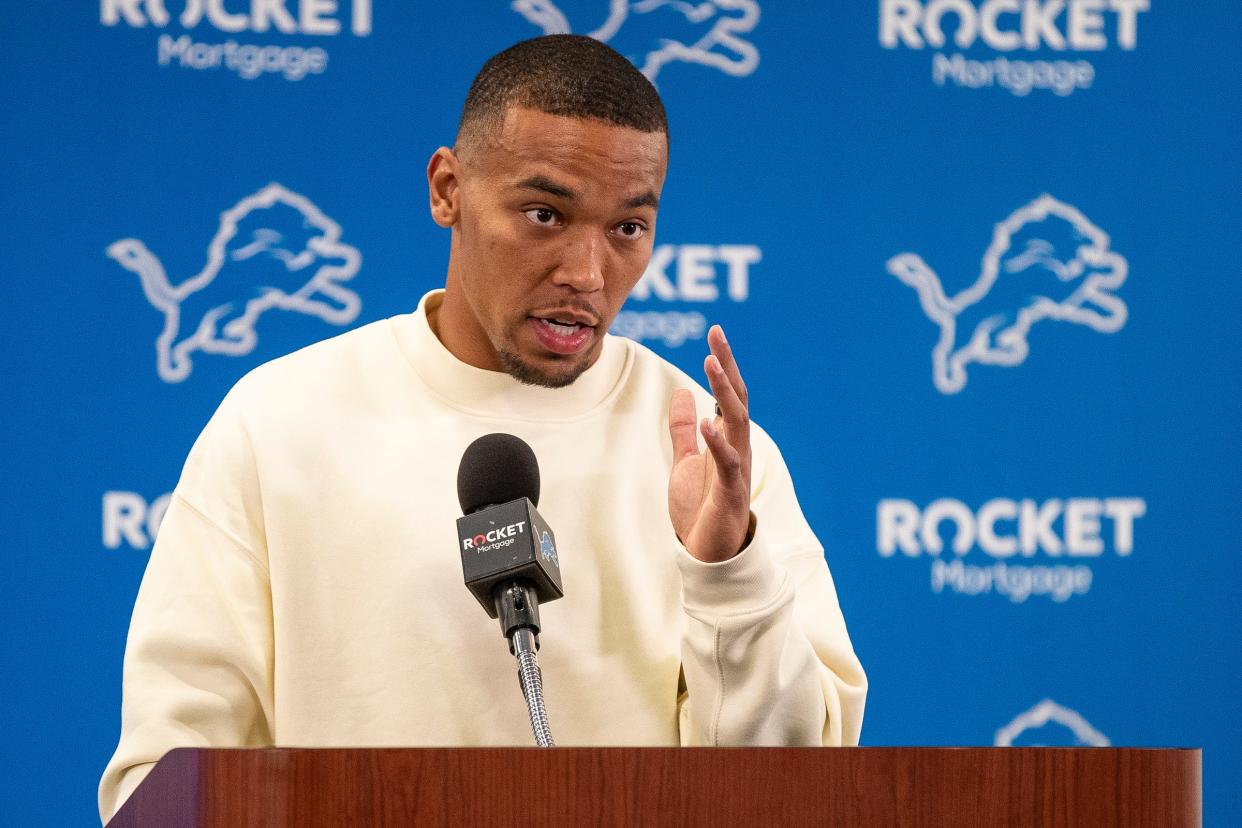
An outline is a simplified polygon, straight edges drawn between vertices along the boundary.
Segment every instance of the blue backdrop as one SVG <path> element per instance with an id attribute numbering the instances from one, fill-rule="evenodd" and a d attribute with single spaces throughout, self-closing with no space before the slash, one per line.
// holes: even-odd
<path id="1" fill-rule="evenodd" d="M 1242 824 L 1242 809 L 1230 791 L 1242 768 L 1232 693 L 1242 679 L 1232 587 L 1242 480 L 1238 247 L 1242 161 L 1237 4 L 1162 0 L 889 0 L 792 5 L 767 0 L 413 3 L 362 0 L 102 0 L 98 3 L 10 4 L 0 18 L 6 283 L 13 289 L 3 336 L 6 591 L 5 704 L 0 707 L 7 818 L 19 825 L 88 824 L 95 819 L 95 785 L 118 735 L 121 659 L 130 610 L 164 503 L 192 441 L 230 385 L 254 365 L 353 326 L 407 311 L 444 276 L 448 238 L 427 216 L 423 167 L 434 148 L 450 141 L 471 75 L 489 55 L 524 37 L 565 29 L 606 38 L 658 83 L 673 122 L 671 167 L 652 267 L 615 325 L 697 375 L 708 323 L 725 324 L 751 388 L 753 413 L 784 449 L 809 520 L 824 542 L 857 650 L 873 682 L 862 737 L 866 745 L 1114 744 L 1204 746 L 1205 807 L 1209 824 Z"/>

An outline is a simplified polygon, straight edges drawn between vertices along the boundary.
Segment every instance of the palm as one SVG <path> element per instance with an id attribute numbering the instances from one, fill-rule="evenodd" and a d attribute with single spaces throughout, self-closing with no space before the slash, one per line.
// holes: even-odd
<path id="1" fill-rule="evenodd" d="M 670 474 L 668 494 L 669 511 L 671 520 L 678 537 L 687 540 L 696 523 L 703 508 L 706 493 L 710 490 L 710 482 L 714 474 L 714 468 L 710 461 L 710 455 L 705 453 L 686 456 L 674 464 Z"/>

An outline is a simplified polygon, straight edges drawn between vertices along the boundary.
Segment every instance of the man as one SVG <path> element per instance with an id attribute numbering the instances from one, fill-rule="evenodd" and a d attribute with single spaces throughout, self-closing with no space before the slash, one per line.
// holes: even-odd
<path id="1" fill-rule="evenodd" d="M 748 421 L 746 387 L 722 330 L 712 328 L 705 367 L 712 395 L 640 345 L 605 333 L 649 259 L 669 148 L 664 110 L 653 87 L 621 56 L 592 39 L 563 35 L 523 42 L 489 60 L 470 89 L 454 149 L 439 148 L 427 166 L 432 218 L 452 232 L 446 289 L 426 295 L 415 313 L 378 322 L 262 366 L 232 389 L 192 449 L 166 515 L 137 601 L 126 652 L 121 741 L 100 785 L 100 815 L 109 818 L 163 753 L 177 746 L 529 745 L 532 739 L 512 664 L 497 630 L 463 585 L 454 547 L 455 476 L 462 449 L 483 433 L 510 431 L 533 445 L 544 481 L 540 510 L 557 534 L 566 597 L 543 608 L 542 672 L 553 731 L 560 745 L 850 744 L 858 739 L 866 684 L 846 633 L 822 550 L 801 516 L 786 468 L 769 436 Z"/>

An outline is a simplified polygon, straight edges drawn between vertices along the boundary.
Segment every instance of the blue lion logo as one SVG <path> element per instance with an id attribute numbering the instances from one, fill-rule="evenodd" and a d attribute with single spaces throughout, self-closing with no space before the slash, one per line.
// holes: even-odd
<path id="1" fill-rule="evenodd" d="M 744 36 L 754 29 L 760 17 L 760 8 L 756 0 L 711 0 L 707 2 L 687 2 L 683 0 L 607 0 L 605 18 L 592 29 L 574 27 L 566 13 L 552 0 L 513 0 L 511 7 L 545 34 L 565 34 L 578 31 L 609 44 L 635 63 L 646 77 L 654 82 L 661 69 L 669 63 L 679 62 L 709 66 L 731 76 L 749 76 L 759 64 L 759 51 Z M 576 20 L 589 19 L 589 13 L 576 12 Z M 599 0 L 593 0 L 592 6 L 599 7 Z"/>
<path id="2" fill-rule="evenodd" d="M 993 239 L 982 260 L 981 272 L 974 284 L 951 298 L 945 295 L 939 276 L 915 253 L 902 253 L 888 260 L 887 270 L 917 292 L 923 311 L 942 331 L 933 353 L 933 381 L 942 394 L 958 393 L 967 383 L 966 366 L 973 362 L 1011 367 L 1023 363 L 1029 352 L 1027 336 L 1032 325 L 1043 319 L 1067 321 L 1110 334 L 1122 329 L 1128 317 L 1127 305 L 1112 292 L 1127 279 L 1128 261 L 1110 249 L 1110 238 L 1075 208 L 1046 194 L 1020 208 L 995 227 Z"/>
<path id="3" fill-rule="evenodd" d="M 191 354 L 196 351 L 237 356 L 252 352 L 257 343 L 256 323 L 262 314 L 273 308 L 308 314 L 334 325 L 347 325 L 356 318 L 362 306 L 358 295 L 340 284 L 355 277 L 362 259 L 358 249 L 340 242 L 341 228 L 305 197 L 273 182 L 221 213 L 219 228 L 208 247 L 207 262 L 200 272 L 173 286 L 160 260 L 138 238 L 121 239 L 106 247 L 106 254 L 140 278 L 147 300 L 165 315 L 165 325 L 156 342 L 158 375 L 168 383 L 184 381 L 192 371 Z"/>
<path id="4" fill-rule="evenodd" d="M 543 530 L 540 539 L 540 554 L 547 560 L 551 561 L 559 566 L 559 562 L 557 558 L 557 553 L 551 537 L 548 531 Z"/>

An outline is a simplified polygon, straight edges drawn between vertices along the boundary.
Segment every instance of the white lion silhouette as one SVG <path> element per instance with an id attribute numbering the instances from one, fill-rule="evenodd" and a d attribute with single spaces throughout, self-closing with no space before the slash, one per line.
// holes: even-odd
<path id="1" fill-rule="evenodd" d="M 1093 727 L 1077 712 L 1062 706 L 1049 699 L 1044 699 L 1032 708 L 1020 714 L 996 733 L 994 743 L 995 747 L 1030 746 L 1075 746 L 1110 747 L 1109 739 Z"/>
<path id="2" fill-rule="evenodd" d="M 754 72 L 759 62 L 759 53 L 755 46 L 741 36 L 752 31 L 758 23 L 761 9 L 755 0 L 711 0 L 707 2 L 688 2 L 682 0 L 608 0 L 605 19 L 594 29 L 583 33 L 602 42 L 610 42 L 630 19 L 660 11 L 674 12 L 681 26 L 691 26 L 691 34 L 680 39 L 661 37 L 638 59 L 630 56 L 646 77 L 654 82 L 661 69 L 670 62 L 683 62 L 708 66 L 732 76 L 747 76 Z M 566 34 L 575 31 L 569 19 L 553 0 L 513 0 L 511 7 L 545 34 Z"/>
<path id="3" fill-rule="evenodd" d="M 902 253 L 887 261 L 887 271 L 917 291 L 924 313 L 941 328 L 941 336 L 933 351 L 933 381 L 940 391 L 947 394 L 959 392 L 967 382 L 966 367 L 970 362 L 1007 366 L 1022 364 L 1029 352 L 1027 334 L 1033 323 L 1046 318 L 1084 325 L 1102 333 L 1114 333 L 1124 326 L 1128 313 L 1126 305 L 1112 291 L 1124 282 L 1129 271 L 1126 259 L 1110 250 L 1110 237 L 1072 206 L 1045 194 L 1019 209 L 995 227 L 993 239 L 983 257 L 980 275 L 972 286 L 951 298 L 945 296 L 939 276 L 916 253 Z"/>
<path id="4" fill-rule="evenodd" d="M 120 239 L 107 247 L 106 254 L 139 276 L 146 298 L 165 315 L 164 328 L 156 342 L 158 374 L 167 382 L 182 382 L 192 371 L 191 353 L 195 351 L 236 356 L 248 353 L 257 345 L 256 321 L 267 309 L 276 308 L 308 314 L 334 325 L 345 325 L 355 320 L 362 306 L 358 295 L 339 283 L 355 277 L 362 259 L 358 249 L 340 242 L 341 228 L 305 197 L 273 182 L 222 213 L 219 227 L 208 248 L 207 262 L 199 273 L 174 286 L 170 282 L 161 261 L 137 238 Z"/>

